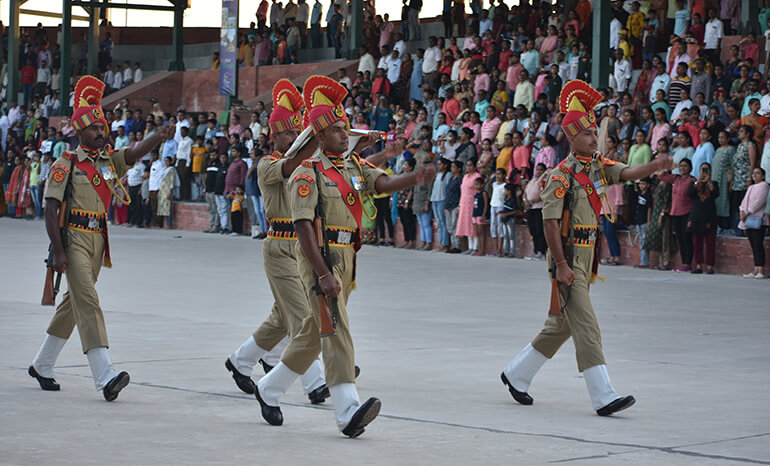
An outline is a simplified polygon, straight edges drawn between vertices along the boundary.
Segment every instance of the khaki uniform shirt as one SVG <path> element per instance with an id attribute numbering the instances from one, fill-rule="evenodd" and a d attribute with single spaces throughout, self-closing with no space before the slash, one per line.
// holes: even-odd
<path id="1" fill-rule="evenodd" d="M 292 217 L 291 212 L 291 206 L 288 193 L 288 179 L 285 178 L 282 171 L 283 165 L 288 159 L 282 157 L 280 153 L 274 152 L 272 155 L 264 157 L 259 161 L 257 166 L 258 184 L 263 197 L 263 201 L 267 218 L 269 222 L 280 221 L 290 222 Z"/>

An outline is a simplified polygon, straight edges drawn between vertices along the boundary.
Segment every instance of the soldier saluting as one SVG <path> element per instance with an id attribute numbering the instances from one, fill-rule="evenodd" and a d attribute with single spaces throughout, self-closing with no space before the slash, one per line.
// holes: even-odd
<path id="1" fill-rule="evenodd" d="M 355 271 L 356 253 L 360 246 L 360 226 L 363 213 L 362 196 L 397 191 L 418 183 L 429 182 L 433 175 L 432 165 L 422 167 L 409 175 L 392 177 L 362 159 L 354 152 L 347 156 L 349 123 L 341 104 L 348 92 L 339 83 L 324 76 L 311 76 L 305 83 L 303 90 L 307 119 L 315 134 L 320 151 L 301 164 L 290 177 L 289 189 L 293 222 L 301 251 L 298 255 L 299 274 L 312 312 L 304 321 L 299 333 L 292 338 L 278 365 L 257 383 L 256 397 L 260 403 L 263 417 L 269 422 L 280 415 L 279 399 L 297 377 L 304 372 L 322 350 L 326 380 L 331 396 L 338 428 L 345 436 L 358 437 L 378 414 L 381 406 L 380 400 L 373 397 L 362 403 L 355 386 L 354 351 L 348 321 L 346 302 L 355 285 Z M 336 333 L 321 339 L 321 307 L 322 297 L 332 302 L 336 299 Z M 322 253 L 323 249 L 337 259 L 330 262 Z M 323 213 L 314 229 L 314 221 L 319 210 Z"/>
<path id="2" fill-rule="evenodd" d="M 93 76 L 84 76 L 77 83 L 74 94 L 74 111 L 71 121 L 80 143 L 74 152 L 65 152 L 52 167 L 47 181 L 45 218 L 46 228 L 53 251 L 53 269 L 66 273 L 68 288 L 49 325 L 43 344 L 28 371 L 30 376 L 36 378 L 43 390 L 59 391 L 60 387 L 53 377 L 53 368 L 57 358 L 77 324 L 83 351 L 87 356 L 97 390 L 102 390 L 106 401 L 113 401 L 130 380 L 128 372 L 115 372 L 108 351 L 108 341 L 104 318 L 95 287 L 102 264 L 111 268 L 106 218 L 112 195 L 125 204 L 131 201 L 120 180 L 131 166 L 165 138 L 174 135 L 174 126 L 164 126 L 155 134 L 133 147 L 114 150 L 104 142 L 108 129 L 101 105 L 105 84 Z M 60 217 L 66 220 L 60 229 Z"/>
<path id="3" fill-rule="evenodd" d="M 589 296 L 589 287 L 596 277 L 599 240 L 598 224 L 608 185 L 639 179 L 663 169 L 668 169 L 674 165 L 671 157 L 662 157 L 647 164 L 631 167 L 606 159 L 597 150 L 597 128 L 593 107 L 601 101 L 602 95 L 582 80 L 572 80 L 562 89 L 559 100 L 560 111 L 565 115 L 561 126 L 568 138 L 571 150 L 567 158 L 554 169 L 541 196 L 544 202 L 543 213 L 544 231 L 549 248 L 548 256 L 554 287 L 549 315 L 542 330 L 507 366 L 501 375 L 501 379 L 517 402 L 530 406 L 534 401 L 527 392 L 532 379 L 545 362 L 553 356 L 567 339 L 572 337 L 575 345 L 578 370 L 583 373 L 594 410 L 601 416 L 606 416 L 629 407 L 636 402 L 633 396 L 619 397 L 610 382 L 602 350 L 600 331 Z"/>

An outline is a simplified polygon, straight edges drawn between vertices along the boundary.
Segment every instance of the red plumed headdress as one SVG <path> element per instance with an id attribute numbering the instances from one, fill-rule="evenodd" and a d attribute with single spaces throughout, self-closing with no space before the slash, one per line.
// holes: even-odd
<path id="1" fill-rule="evenodd" d="M 344 121 L 349 124 L 347 117 L 342 104 L 348 92 L 344 86 L 329 77 L 315 75 L 308 78 L 303 87 L 303 97 L 306 109 L 306 123 L 312 126 L 314 133 L 318 133 L 327 127 L 338 121 Z"/>
<path id="2" fill-rule="evenodd" d="M 581 80 L 572 80 L 567 83 L 562 90 L 559 97 L 559 112 L 565 114 L 561 125 L 566 134 L 570 136 L 576 136 L 586 129 L 592 126 L 596 126 L 596 119 L 592 109 L 602 100 L 602 95 L 587 83 Z"/>
<path id="3" fill-rule="evenodd" d="M 270 128 L 273 135 L 295 128 L 302 130 L 303 128 L 301 114 L 301 110 L 303 106 L 303 98 L 293 83 L 287 79 L 280 79 L 275 85 L 272 92 L 273 106 L 269 121 Z"/>
<path id="4" fill-rule="evenodd" d="M 102 109 L 101 102 L 105 86 L 104 82 L 93 76 L 88 75 L 80 78 L 75 86 L 74 95 L 74 109 L 70 124 L 77 130 L 81 130 L 97 122 L 103 123 L 105 127 L 105 132 L 109 132 L 109 128 Z"/>

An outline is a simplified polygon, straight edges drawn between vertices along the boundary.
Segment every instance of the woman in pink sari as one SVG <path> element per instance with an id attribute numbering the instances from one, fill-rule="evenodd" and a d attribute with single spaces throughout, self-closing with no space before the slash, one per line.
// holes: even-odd
<path id="1" fill-rule="evenodd" d="M 556 27 L 552 25 L 548 27 L 548 35 L 543 41 L 540 50 L 541 55 L 545 55 L 547 63 L 551 63 L 557 46 L 558 36 Z"/>
<path id="2" fill-rule="evenodd" d="M 459 74 L 458 78 L 460 82 L 461 82 L 470 78 L 470 69 L 471 58 L 469 49 L 466 48 L 463 52 L 463 58 L 460 59 L 459 70 Z"/>
<path id="3" fill-rule="evenodd" d="M 27 210 L 31 210 L 33 204 L 30 191 L 29 179 L 31 159 L 25 158 L 24 163 L 18 163 L 11 176 L 7 191 L 5 194 L 5 198 L 8 204 L 9 210 L 14 208 L 14 215 L 18 218 L 24 217 L 32 213 Z"/>
<path id="4" fill-rule="evenodd" d="M 455 236 L 468 238 L 468 249 L 464 254 L 471 254 L 477 250 L 478 244 L 475 228 L 472 222 L 472 218 L 474 203 L 474 199 L 476 192 L 474 188 L 474 181 L 482 176 L 477 171 L 476 162 L 475 158 L 467 161 L 466 166 L 466 173 L 463 177 L 461 185 L 461 191 L 456 231 Z"/>
<path id="5" fill-rule="evenodd" d="M 379 43 L 379 50 L 381 50 L 384 45 L 389 45 L 393 29 L 393 24 L 389 21 L 384 21 L 380 20 L 380 31 L 381 33 Z M 380 18 L 379 15 L 375 18 Z"/>
<path id="6" fill-rule="evenodd" d="M 657 70 L 653 70 L 651 61 L 645 59 L 642 64 L 642 70 L 638 78 L 634 92 L 634 99 L 640 93 L 643 97 L 644 101 L 647 103 L 652 83 L 657 74 Z"/>

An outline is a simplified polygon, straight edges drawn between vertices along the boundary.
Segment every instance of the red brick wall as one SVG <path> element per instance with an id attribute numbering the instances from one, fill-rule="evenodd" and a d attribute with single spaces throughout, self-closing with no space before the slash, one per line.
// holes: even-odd
<path id="1" fill-rule="evenodd" d="M 753 267 L 753 258 L 750 246 L 746 238 L 729 237 L 718 237 L 716 244 L 716 261 L 715 268 L 717 272 L 729 274 L 741 274 L 750 272 Z M 174 203 L 173 223 L 177 229 L 199 231 L 208 228 L 208 213 L 206 204 L 200 203 Z M 636 235 L 627 231 L 619 231 L 618 236 L 621 246 L 621 262 L 625 265 L 634 265 L 639 263 L 639 255 L 638 240 L 631 246 L 631 238 Z M 533 252 L 533 243 L 527 227 L 519 224 L 516 228 L 516 257 L 525 257 Z M 403 244 L 403 232 L 400 222 L 395 225 L 396 235 L 396 244 Z M 602 257 L 608 257 L 608 251 L 606 240 L 602 240 Z M 249 233 L 250 229 L 248 215 L 244 215 L 244 232 Z M 658 264 L 657 253 L 652 252 L 650 263 L 654 266 Z M 770 258 L 770 239 L 766 239 L 765 243 L 766 255 Z M 487 238 L 487 252 L 493 251 L 491 238 Z M 678 254 L 672 257 L 672 265 L 679 265 Z M 765 268 L 765 274 L 770 276 L 770 263 Z M 434 234 L 434 247 L 438 247 L 437 235 Z"/>

